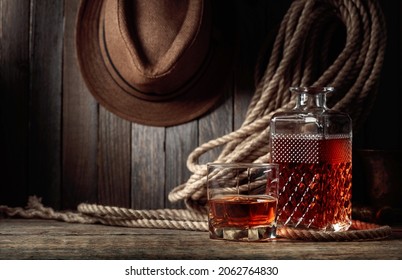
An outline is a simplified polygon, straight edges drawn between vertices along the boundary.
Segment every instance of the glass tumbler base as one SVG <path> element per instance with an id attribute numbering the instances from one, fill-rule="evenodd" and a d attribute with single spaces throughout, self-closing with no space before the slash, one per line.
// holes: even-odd
<path id="1" fill-rule="evenodd" d="M 211 239 L 219 239 L 237 241 L 268 241 L 276 238 L 276 226 L 262 226 L 264 227 L 246 228 L 235 228 L 231 227 L 217 228 L 210 227 L 210 231 L 209 231 Z"/>

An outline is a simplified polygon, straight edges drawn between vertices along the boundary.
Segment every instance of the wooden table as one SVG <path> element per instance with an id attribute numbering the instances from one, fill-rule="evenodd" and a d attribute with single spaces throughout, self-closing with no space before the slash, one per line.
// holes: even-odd
<path id="1" fill-rule="evenodd" d="M 377 241 L 333 242 L 310 242 L 279 239 L 273 242 L 252 243 L 210 240 L 207 232 L 161 229 L 113 227 L 101 225 L 77 224 L 46 220 L 12 219 L 0 219 L 0 259 L 76 259 L 80 260 L 87 259 L 180 259 L 275 259 L 279 260 L 300 259 L 366 259 L 389 260 L 402 259 L 402 228 L 393 228 L 395 234 L 389 239 Z"/>

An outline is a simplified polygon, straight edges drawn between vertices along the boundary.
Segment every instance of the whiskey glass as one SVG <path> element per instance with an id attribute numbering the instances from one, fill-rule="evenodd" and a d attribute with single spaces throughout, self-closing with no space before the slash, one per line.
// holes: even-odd
<path id="1" fill-rule="evenodd" d="M 279 167 L 277 164 L 263 163 L 210 163 L 206 165 L 208 170 L 207 178 L 208 215 L 209 233 L 211 239 L 220 239 L 238 241 L 262 241 L 271 240 L 276 237 L 276 214 L 278 198 L 278 173 Z"/>

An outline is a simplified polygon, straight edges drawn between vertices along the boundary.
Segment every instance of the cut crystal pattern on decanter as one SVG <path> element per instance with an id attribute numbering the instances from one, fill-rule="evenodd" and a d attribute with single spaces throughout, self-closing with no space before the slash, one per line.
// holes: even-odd
<path id="1" fill-rule="evenodd" d="M 296 106 L 292 111 L 279 113 L 273 116 L 271 123 L 271 136 L 270 141 L 271 161 L 280 164 L 280 182 L 278 208 L 278 223 L 284 226 L 334 231 L 340 231 L 347 230 L 351 224 L 352 162 L 352 136 L 351 121 L 348 115 L 330 110 L 325 106 L 325 94 L 333 88 L 291 88 L 298 95 Z"/>

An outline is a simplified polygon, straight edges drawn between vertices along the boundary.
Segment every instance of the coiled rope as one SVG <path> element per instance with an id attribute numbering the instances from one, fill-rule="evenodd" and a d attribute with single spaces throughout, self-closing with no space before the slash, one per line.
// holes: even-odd
<path id="1" fill-rule="evenodd" d="M 328 103 L 332 108 L 349 113 L 353 121 L 353 129 L 357 130 L 366 118 L 375 99 L 386 46 L 386 30 L 384 17 L 377 1 L 373 0 L 295 0 L 291 4 L 281 23 L 269 57 L 267 52 L 263 53 L 256 71 L 257 86 L 242 126 L 237 130 L 199 146 L 188 156 L 187 165 L 192 174 L 186 183 L 178 186 L 169 193 L 169 200 L 173 202 L 183 200 L 188 209 L 139 210 L 90 204 L 79 204 L 77 212 L 56 212 L 52 209 L 44 207 L 36 197 L 31 197 L 26 209 L 0 206 L 0 211 L 10 216 L 32 217 L 54 219 L 70 222 L 93 223 L 133 227 L 149 227 L 207 231 L 206 198 L 206 165 L 198 164 L 199 157 L 212 149 L 224 147 L 215 162 L 267 162 L 271 158 L 268 149 L 270 119 L 274 113 L 286 110 L 294 106 L 295 102 L 289 91 L 290 86 L 323 86 L 330 85 L 336 89 L 336 93 L 328 97 Z M 391 234 L 391 227 L 354 221 L 351 230 L 344 232 L 333 232 L 329 233 L 287 228 L 278 228 L 279 237 L 309 240 L 332 241 L 385 238 Z M 342 29 L 346 36 L 345 42 L 334 42 L 333 31 Z M 331 54 L 331 48 L 342 43 L 343 47 L 337 55 Z M 261 71 L 264 59 L 268 61 L 265 71 Z"/>
<path id="2" fill-rule="evenodd" d="M 386 46 L 386 31 L 384 18 L 377 1 L 341 0 L 297 0 L 292 3 L 281 24 L 273 46 L 267 67 L 258 83 L 243 124 L 238 130 L 203 144 L 194 150 L 188 157 L 187 166 L 193 174 L 186 183 L 173 189 L 169 195 L 171 201 L 185 200 L 187 207 L 199 210 L 205 200 L 206 192 L 206 166 L 197 163 L 201 155 L 220 146 L 225 146 L 215 162 L 267 162 L 271 158 L 268 149 L 270 120 L 273 114 L 294 107 L 295 101 L 288 88 L 295 85 L 314 86 L 332 85 L 337 92 L 328 98 L 328 104 L 335 109 L 349 113 L 353 121 L 353 129 L 358 130 L 371 108 L 375 98 Z M 331 63 L 329 55 L 331 47 L 331 31 L 340 26 L 344 25 L 346 37 L 343 49 Z"/>

